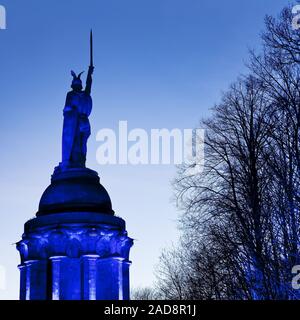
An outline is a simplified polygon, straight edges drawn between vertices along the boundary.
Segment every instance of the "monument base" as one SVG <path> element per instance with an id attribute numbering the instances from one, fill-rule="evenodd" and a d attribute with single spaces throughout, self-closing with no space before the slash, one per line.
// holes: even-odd
<path id="1" fill-rule="evenodd" d="M 21 274 L 21 281 L 20 300 L 129 300 L 129 294 L 129 251 L 134 241 L 127 236 L 125 228 L 125 222 L 121 218 L 92 212 L 73 212 L 65 213 L 61 213 L 38 217 L 28 221 L 25 225 L 25 231 L 21 241 L 16 245 L 22 258 L 19 267 Z"/>

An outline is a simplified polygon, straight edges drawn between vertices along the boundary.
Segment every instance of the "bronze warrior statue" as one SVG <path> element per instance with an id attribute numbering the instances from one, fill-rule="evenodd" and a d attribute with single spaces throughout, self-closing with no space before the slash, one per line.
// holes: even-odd
<path id="1" fill-rule="evenodd" d="M 90 116 L 92 109 L 91 86 L 92 88 L 92 75 L 94 70 L 92 48 L 92 32 L 91 35 L 91 63 L 88 72 L 85 89 L 83 90 L 81 78 L 82 72 L 80 74 L 76 75 L 74 71 L 70 71 L 73 77 L 72 86 L 71 84 L 72 91 L 68 92 L 63 113 L 64 115 L 63 133 L 62 144 L 62 162 L 60 165 L 60 169 L 75 168 L 80 168 L 85 167 L 87 148 L 87 141 L 91 133 L 90 125 L 88 117 Z"/>

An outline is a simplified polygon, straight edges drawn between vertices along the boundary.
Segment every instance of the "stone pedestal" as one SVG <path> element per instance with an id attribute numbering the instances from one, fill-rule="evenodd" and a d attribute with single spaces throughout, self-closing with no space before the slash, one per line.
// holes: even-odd
<path id="1" fill-rule="evenodd" d="M 21 263 L 19 267 L 21 275 L 20 286 L 20 300 L 129 300 L 129 267 L 131 263 L 129 259 L 129 252 L 134 241 L 127 236 L 124 220 L 114 215 L 108 193 L 100 183 L 97 173 L 88 169 L 75 169 L 64 171 L 56 169 L 51 183 L 42 196 L 37 217 L 27 222 L 22 239 L 17 245 L 21 258 Z"/>

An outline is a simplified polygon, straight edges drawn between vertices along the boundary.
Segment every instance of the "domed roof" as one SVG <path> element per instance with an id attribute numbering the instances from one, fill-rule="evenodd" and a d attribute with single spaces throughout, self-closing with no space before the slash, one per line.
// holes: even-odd
<path id="1" fill-rule="evenodd" d="M 97 172 L 86 168 L 70 168 L 66 170 L 56 170 L 52 176 L 51 183 L 42 195 L 39 206 L 39 210 L 36 216 L 39 216 L 57 213 L 85 211 L 90 212 L 96 212 L 104 214 L 114 215 L 114 213 L 109 195 L 105 188 L 100 184 L 100 180 Z"/>

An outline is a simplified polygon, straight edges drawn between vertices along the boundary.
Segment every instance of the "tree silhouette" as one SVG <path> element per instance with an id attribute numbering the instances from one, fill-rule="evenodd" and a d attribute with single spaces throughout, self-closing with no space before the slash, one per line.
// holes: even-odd
<path id="1" fill-rule="evenodd" d="M 205 167 L 202 173 L 191 175 L 186 175 L 189 165 L 180 165 L 174 185 L 178 207 L 182 210 L 179 225 L 183 235 L 178 247 L 166 250 L 162 254 L 158 271 L 157 292 L 166 299 L 295 299 L 300 298 L 300 293 L 291 288 L 293 266 L 299 264 L 300 200 L 299 187 L 300 175 L 300 32 L 292 29 L 292 18 L 291 7 L 284 9 L 278 19 L 266 17 L 266 30 L 262 36 L 263 44 L 262 54 L 250 53 L 249 74 L 238 79 L 223 96 L 221 102 L 213 108 L 211 117 L 201 122 L 201 127 L 206 128 L 205 143 Z"/>

